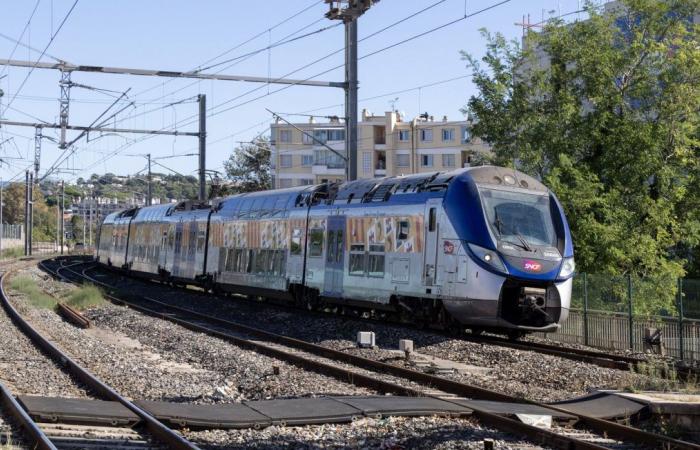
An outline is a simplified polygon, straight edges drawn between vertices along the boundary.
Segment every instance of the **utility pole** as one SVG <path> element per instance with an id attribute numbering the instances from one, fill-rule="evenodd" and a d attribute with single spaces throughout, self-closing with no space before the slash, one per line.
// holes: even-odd
<path id="1" fill-rule="evenodd" d="M 91 190 L 91 195 L 89 201 L 89 212 L 88 235 L 88 247 L 92 247 L 92 236 L 93 218 L 93 214 L 94 190 Z"/>
<path id="2" fill-rule="evenodd" d="M 150 153 L 145 156 L 147 156 L 148 164 L 148 175 L 147 179 L 148 183 L 148 192 L 146 205 L 149 206 L 153 205 L 152 204 L 152 183 L 151 162 L 151 155 Z"/>
<path id="3" fill-rule="evenodd" d="M 31 171 L 29 174 L 29 206 L 28 204 L 29 210 L 29 228 L 28 237 L 29 255 L 32 255 L 33 251 L 33 199 L 34 179 L 34 175 Z"/>
<path id="4" fill-rule="evenodd" d="M 3 183 L 1 177 L 0 179 L 0 259 L 2 256 L 2 246 L 4 234 L 3 213 L 4 204 L 3 203 L 3 187 L 4 189 Z"/>
<path id="5" fill-rule="evenodd" d="M 206 193 L 206 180 L 205 176 L 206 166 L 206 95 L 201 94 L 198 96 L 199 106 L 199 182 L 199 201 L 206 201 L 207 198 Z"/>
<path id="6" fill-rule="evenodd" d="M 41 141 L 43 136 L 42 133 L 42 126 L 35 126 L 35 132 L 34 163 L 34 176 L 37 181 L 39 179 L 39 175 L 41 152 Z"/>
<path id="7" fill-rule="evenodd" d="M 24 241 L 24 255 L 29 257 L 29 234 L 30 236 L 29 227 L 29 179 L 29 172 L 28 169 L 25 173 L 25 190 L 24 225 L 25 232 Z"/>
<path id="8" fill-rule="evenodd" d="M 60 69 L 61 77 L 59 82 L 60 90 L 60 108 L 59 112 L 60 128 L 61 130 L 60 135 L 59 148 L 64 150 L 67 146 L 66 139 L 66 132 L 68 123 L 70 100 L 71 74 L 71 70 L 66 70 Z"/>
<path id="9" fill-rule="evenodd" d="M 332 20 L 342 20 L 345 28 L 345 112 L 346 127 L 345 148 L 349 166 L 347 171 L 349 180 L 357 180 L 357 145 L 358 139 L 357 118 L 358 102 L 357 47 L 358 43 L 357 36 L 357 19 L 379 0 L 326 0 L 330 8 L 326 17 Z"/>
<path id="10" fill-rule="evenodd" d="M 60 254 L 62 255 L 64 252 L 64 239 L 65 235 L 64 226 L 64 221 L 65 201 L 64 197 L 65 193 L 64 185 L 64 181 L 62 179 L 61 184 L 61 200 L 60 207 L 61 215 L 60 213 L 61 218 L 60 225 Z"/>

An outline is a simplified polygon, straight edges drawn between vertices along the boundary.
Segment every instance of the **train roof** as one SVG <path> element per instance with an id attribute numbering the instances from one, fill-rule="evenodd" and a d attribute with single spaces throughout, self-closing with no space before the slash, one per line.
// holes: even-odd
<path id="1" fill-rule="evenodd" d="M 306 207 L 310 204 L 318 207 L 354 204 L 405 203 L 422 201 L 427 197 L 443 197 L 451 183 L 459 179 L 464 180 L 466 176 L 479 185 L 513 187 L 544 192 L 549 191 L 541 182 L 530 176 L 513 169 L 495 166 L 479 166 L 443 172 L 434 172 L 370 179 L 363 179 L 347 182 L 302 186 L 237 194 L 213 200 L 211 204 L 193 201 L 181 202 L 177 204 L 157 205 L 113 213 L 106 217 L 105 222 L 136 214 L 135 220 L 151 220 L 180 212 L 207 211 L 213 210 L 223 215 L 248 216 L 255 211 L 258 216 L 275 217 L 283 216 L 286 212 L 294 208 Z"/>

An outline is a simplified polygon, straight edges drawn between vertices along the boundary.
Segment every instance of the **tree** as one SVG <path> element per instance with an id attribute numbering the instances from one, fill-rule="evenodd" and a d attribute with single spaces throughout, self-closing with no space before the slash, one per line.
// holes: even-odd
<path id="1" fill-rule="evenodd" d="M 269 138 L 261 137 L 250 143 L 245 143 L 236 148 L 230 157 L 224 164 L 226 175 L 233 183 L 230 189 L 234 192 L 251 192 L 269 189 L 271 188 L 271 172 L 270 161 L 271 155 Z"/>
<path id="2" fill-rule="evenodd" d="M 529 33 L 523 47 L 483 30 L 488 49 L 482 60 L 464 54 L 479 93 L 470 98 L 465 109 L 476 118 L 473 133 L 491 144 L 498 164 L 513 166 L 545 181 L 560 198 L 571 224 L 579 271 L 654 277 L 665 288 L 654 305 L 672 309 L 675 278 L 682 275 L 700 241 L 700 64 L 700 28 L 689 21 L 700 6 L 700 0 L 665 2 L 652 0 L 624 0 L 619 14 L 600 14 L 588 6 L 589 20 L 566 24 L 552 20 L 541 33 Z"/>

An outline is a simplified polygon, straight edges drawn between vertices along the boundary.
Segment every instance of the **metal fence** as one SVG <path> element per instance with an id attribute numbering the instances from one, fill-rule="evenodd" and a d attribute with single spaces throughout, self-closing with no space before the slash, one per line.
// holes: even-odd
<path id="1" fill-rule="evenodd" d="M 653 335 L 657 331 L 665 353 L 673 357 L 690 361 L 700 361 L 700 280 L 684 279 L 666 279 L 649 277 L 615 276 L 582 273 L 575 276 L 572 293 L 572 307 L 568 318 L 557 332 L 539 335 L 555 341 L 580 344 L 606 349 L 644 351 L 654 342 Z"/>

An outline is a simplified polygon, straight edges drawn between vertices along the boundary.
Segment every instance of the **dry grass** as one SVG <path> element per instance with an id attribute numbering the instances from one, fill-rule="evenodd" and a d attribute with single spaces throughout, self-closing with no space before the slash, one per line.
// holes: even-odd
<path id="1" fill-rule="evenodd" d="M 62 299 L 65 303 L 75 308 L 80 310 L 95 306 L 99 306 L 105 303 L 102 293 L 97 287 L 90 285 L 85 285 L 72 290 Z"/>
<path id="2" fill-rule="evenodd" d="M 11 279 L 10 287 L 15 290 L 26 295 L 29 301 L 34 307 L 50 309 L 56 307 L 56 300 L 52 297 L 42 291 L 37 285 L 36 281 L 27 276 L 18 276 Z"/>
<path id="3" fill-rule="evenodd" d="M 642 376 L 633 377 L 632 381 L 622 389 L 632 392 L 649 391 L 666 392 L 673 392 L 689 394 L 700 394 L 700 384 L 697 378 L 693 378 L 686 380 L 681 380 L 678 375 L 677 371 L 673 365 L 665 361 L 651 361 L 639 364 L 632 372 Z"/>

